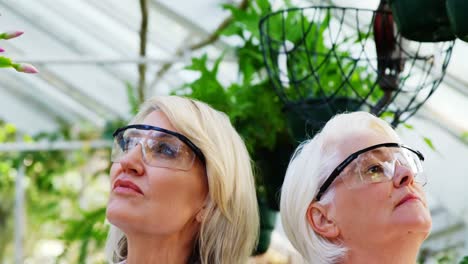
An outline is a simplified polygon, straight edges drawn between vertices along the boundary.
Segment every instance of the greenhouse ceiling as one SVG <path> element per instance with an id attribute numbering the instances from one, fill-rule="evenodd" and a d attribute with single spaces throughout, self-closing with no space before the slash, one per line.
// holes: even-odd
<path id="1" fill-rule="evenodd" d="M 3 30 L 21 29 L 26 33 L 17 39 L 1 43 L 7 55 L 15 60 L 32 63 L 40 70 L 40 74 L 32 75 L 19 74 L 12 70 L 1 70 L 0 75 L 0 119 L 14 124 L 23 132 L 32 134 L 44 131 L 54 131 L 62 124 L 88 124 L 102 128 L 107 120 L 129 117 L 130 108 L 127 97 L 127 84 L 136 85 L 138 78 L 137 63 L 148 62 L 147 78 L 148 94 L 166 94 L 171 89 L 179 86 L 191 77 L 182 69 L 192 55 L 189 50 L 189 45 L 207 38 L 228 15 L 219 6 L 229 1 L 209 0 L 200 1 L 166 0 L 150 0 L 149 27 L 147 55 L 144 59 L 139 56 L 140 11 L 138 1 L 130 0 L 90 0 L 68 1 L 44 0 L 40 1 L 22 0 L 6 0 L 0 2 L 0 22 Z M 435 211 L 443 211 L 442 218 L 449 215 L 468 224 L 468 193 L 465 188 L 468 184 L 468 75 L 465 68 L 468 57 L 468 44 L 457 39 L 444 81 L 436 92 L 410 121 L 415 128 L 411 131 L 400 127 L 399 131 L 408 144 L 414 145 L 427 153 L 427 169 L 431 182 L 427 188 Z M 378 1 L 370 0 L 366 1 L 336 0 L 335 5 L 375 8 Z M 161 77 L 156 74 L 165 62 L 174 62 L 174 67 Z M 222 53 L 223 40 L 217 42 L 217 47 L 203 50 L 209 53 Z M 230 71 L 234 66 L 228 63 L 222 68 L 228 80 Z M 422 138 L 431 138 L 436 150 L 429 148 Z M 302 5 L 330 1 L 301 1 Z M 440 225 L 444 225 L 445 220 L 440 220 Z M 468 237 L 465 244 L 468 249 Z"/>
<path id="2" fill-rule="evenodd" d="M 14 123 L 21 129 L 30 133 L 56 129 L 58 122 L 73 123 L 85 121 L 95 125 L 102 126 L 106 120 L 126 116 L 129 111 L 126 92 L 126 83 L 135 84 L 138 78 L 136 63 L 146 60 L 149 64 L 147 77 L 150 93 L 167 93 L 169 88 L 178 87 L 186 77 L 178 73 L 179 67 L 173 67 L 172 74 L 166 74 L 161 78 L 156 78 L 156 73 L 163 63 L 168 61 L 185 62 L 190 55 L 186 53 L 181 56 L 176 56 L 176 52 L 187 47 L 186 43 L 194 43 L 210 34 L 227 15 L 220 7 L 220 2 L 214 0 L 206 1 L 188 6 L 182 1 L 150 1 L 149 42 L 146 59 L 141 59 L 138 55 L 139 7 L 137 1 L 56 1 L 52 0 L 38 1 L 17 0 L 0 2 L 2 14 L 0 18 L 4 29 L 20 29 L 26 32 L 21 38 L 3 44 L 9 56 L 19 61 L 31 62 L 39 67 L 41 74 L 34 76 L 19 75 L 12 71 L 4 71 L 0 80 L 0 97 L 9 99 L 0 106 L 1 118 Z M 468 105 L 466 101 L 468 94 L 468 78 L 463 69 L 464 58 L 468 57 L 468 44 L 458 41 L 455 46 L 444 83 L 425 106 L 427 112 L 443 125 L 457 135 L 468 130 Z M 360 1 L 360 7 L 374 8 L 376 1 Z M 352 1 L 335 1 L 341 5 L 352 5 Z"/>

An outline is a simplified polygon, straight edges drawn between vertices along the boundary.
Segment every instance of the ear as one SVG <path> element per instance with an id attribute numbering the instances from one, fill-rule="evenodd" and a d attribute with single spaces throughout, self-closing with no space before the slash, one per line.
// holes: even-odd
<path id="1" fill-rule="evenodd" d="M 330 207 L 322 205 L 317 202 L 312 202 L 309 206 L 306 214 L 307 220 L 312 229 L 317 233 L 323 237 L 330 239 L 334 239 L 338 237 L 340 233 L 339 229 L 336 223 L 332 217 L 330 211 Z"/>

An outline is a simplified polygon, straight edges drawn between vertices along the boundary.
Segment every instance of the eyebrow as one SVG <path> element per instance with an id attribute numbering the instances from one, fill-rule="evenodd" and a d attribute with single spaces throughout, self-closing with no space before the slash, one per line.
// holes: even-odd
<path id="1" fill-rule="evenodd" d="M 173 135 L 158 131 L 150 131 L 146 136 L 147 139 L 169 139 L 171 143 L 172 142 L 179 142 L 179 145 L 183 147 L 189 148 L 186 143 L 182 141 L 178 138 L 174 136 Z"/>
<path id="2" fill-rule="evenodd" d="M 140 131 L 136 129 L 130 129 L 126 131 L 128 132 L 124 134 L 127 136 L 140 136 L 144 134 Z"/>
<path id="3" fill-rule="evenodd" d="M 360 160 L 358 159 L 369 154 L 375 155 L 377 158 L 386 157 L 384 158 L 389 157 L 389 152 L 387 151 L 395 148 L 387 147 L 383 147 L 380 149 L 375 149 L 368 152 L 365 152 L 359 155 L 357 159 L 353 160 L 355 161 Z M 342 172 L 344 173 L 348 173 L 351 169 L 352 170 L 356 169 L 356 164 L 355 162 L 351 162 Z"/>
<path id="4" fill-rule="evenodd" d="M 157 138 L 168 138 L 175 137 L 171 135 L 163 132 L 158 131 L 146 130 L 133 129 L 129 129 L 127 133 L 125 134 L 128 136 L 143 137 L 148 138 L 152 137 Z"/>
<path id="5" fill-rule="evenodd" d="M 394 153 L 393 150 L 397 148 L 388 147 L 384 147 L 386 148 L 376 149 L 372 150 L 366 153 L 373 154 L 379 157 L 385 156 L 383 157 L 388 157 L 389 155 Z M 367 154 L 365 153 L 363 153 L 363 154 Z"/>
<path id="6" fill-rule="evenodd" d="M 160 138 L 177 138 L 174 136 L 163 132 L 157 131 L 151 131 L 147 134 L 150 135 L 151 137 Z"/>

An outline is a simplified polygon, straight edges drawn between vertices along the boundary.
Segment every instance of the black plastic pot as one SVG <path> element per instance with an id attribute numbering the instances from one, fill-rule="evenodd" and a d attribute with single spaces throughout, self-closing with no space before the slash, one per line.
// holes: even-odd
<path id="1" fill-rule="evenodd" d="M 395 21 L 402 36 L 408 39 L 421 42 L 434 42 L 454 40 L 456 37 L 452 31 L 449 19 L 447 13 L 445 0 L 390 0 L 390 2 Z"/>
<path id="2" fill-rule="evenodd" d="M 446 7 L 452 30 L 457 37 L 464 41 L 468 42 L 468 24 L 466 18 L 468 11 L 468 0 L 446 0 Z"/>
<path id="3" fill-rule="evenodd" d="M 265 194 L 264 200 L 269 208 L 274 210 L 279 211 L 279 193 L 284 180 L 285 173 L 290 160 L 290 158 L 294 150 L 297 145 L 289 134 L 284 135 L 278 135 L 275 146 L 271 149 L 265 148 L 256 149 L 253 159 L 254 157 L 257 172 L 261 182 L 257 182 L 257 184 L 261 184 L 264 188 Z"/>
<path id="4" fill-rule="evenodd" d="M 357 111 L 363 103 L 358 100 L 346 97 L 336 97 L 329 100 L 321 98 L 315 98 L 306 100 L 300 105 L 295 105 L 288 110 L 288 122 L 292 132 L 295 141 L 300 142 L 313 137 L 334 115 L 348 111 Z M 309 121 L 305 121 L 306 118 Z"/>
<path id="5" fill-rule="evenodd" d="M 264 202 L 259 202 L 260 222 L 260 230 L 259 241 L 254 255 L 259 255 L 265 253 L 268 249 L 270 245 L 271 241 L 271 234 L 274 229 L 278 213 L 278 212 L 272 209 Z"/>

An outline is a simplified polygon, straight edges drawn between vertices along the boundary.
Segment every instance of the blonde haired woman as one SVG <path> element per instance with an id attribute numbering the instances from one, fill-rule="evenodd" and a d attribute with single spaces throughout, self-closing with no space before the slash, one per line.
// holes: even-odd
<path id="1" fill-rule="evenodd" d="M 251 165 L 247 150 L 242 140 L 230 123 L 226 115 L 199 101 L 175 96 L 158 96 L 147 101 L 133 120 L 130 125 L 119 129 L 114 133 L 113 162 L 110 173 L 111 181 L 111 192 L 107 210 L 107 218 L 112 225 L 106 246 L 109 262 L 130 264 L 141 263 L 199 263 L 204 264 L 221 263 L 225 264 L 246 263 L 256 244 L 259 223 L 258 211 Z"/>

